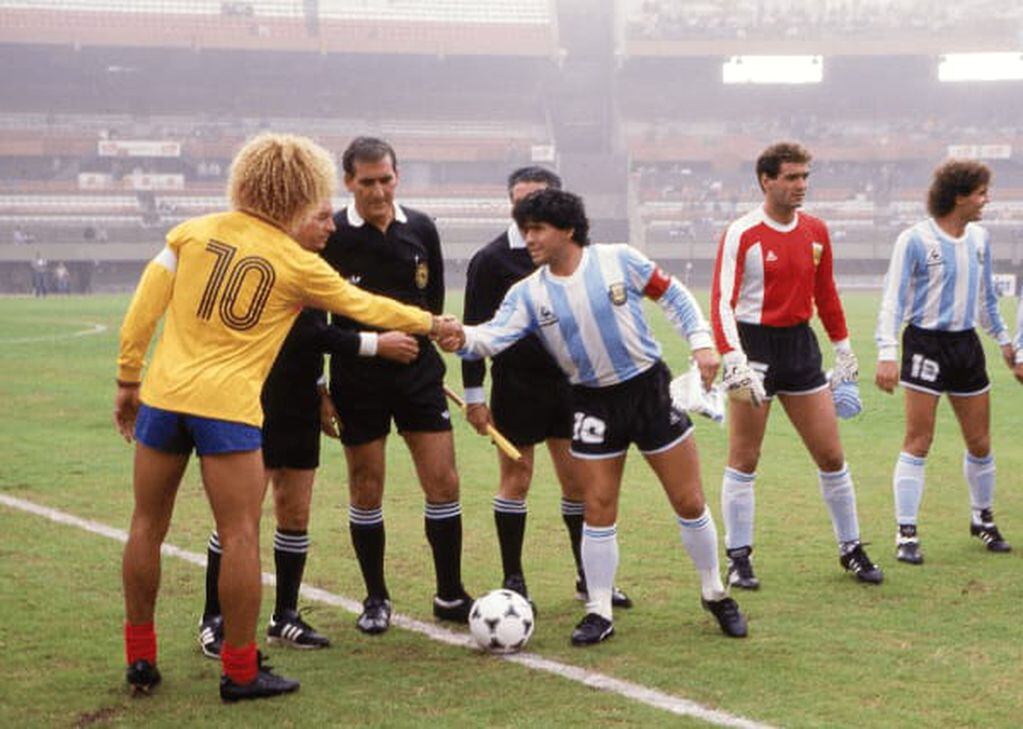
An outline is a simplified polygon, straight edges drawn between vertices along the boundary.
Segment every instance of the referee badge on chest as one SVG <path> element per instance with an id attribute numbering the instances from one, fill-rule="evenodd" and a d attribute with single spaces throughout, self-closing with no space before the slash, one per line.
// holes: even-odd
<path id="1" fill-rule="evenodd" d="M 627 298 L 626 288 L 624 282 L 616 282 L 609 285 L 608 294 L 611 303 L 617 306 L 625 305 Z"/>
<path id="2" fill-rule="evenodd" d="M 814 241 L 816 242 L 812 242 L 812 250 L 813 262 L 815 266 L 819 265 L 822 258 L 823 252 L 823 246 L 821 243 Z"/>
<path id="3" fill-rule="evenodd" d="M 414 276 L 415 284 L 419 290 L 425 289 L 429 282 L 429 271 L 427 263 L 422 261 L 417 263 Z"/>

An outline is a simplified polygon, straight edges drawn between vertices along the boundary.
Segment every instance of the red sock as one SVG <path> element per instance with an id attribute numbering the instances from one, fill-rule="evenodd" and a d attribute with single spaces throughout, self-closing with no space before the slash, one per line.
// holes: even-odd
<path id="1" fill-rule="evenodd" d="M 254 641 L 240 648 L 236 648 L 224 642 L 222 646 L 221 657 L 224 674 L 236 684 L 248 684 L 256 679 L 258 670 L 256 645 Z"/>
<path id="2" fill-rule="evenodd" d="M 124 625 L 124 632 L 126 655 L 128 666 L 140 660 L 144 660 L 154 665 L 156 662 L 157 648 L 156 635 L 153 622 L 134 625 L 126 621 Z"/>

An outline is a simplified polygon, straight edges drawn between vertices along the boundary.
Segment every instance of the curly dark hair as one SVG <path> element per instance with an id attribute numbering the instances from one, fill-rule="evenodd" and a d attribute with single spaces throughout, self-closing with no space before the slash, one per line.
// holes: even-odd
<path id="1" fill-rule="evenodd" d="M 389 156 L 394 170 L 398 169 L 398 161 L 393 147 L 387 142 L 378 138 L 367 136 L 361 136 L 352 140 L 342 155 L 342 167 L 345 174 L 350 177 L 355 176 L 355 162 L 364 162 L 375 163 Z"/>
<path id="2" fill-rule="evenodd" d="M 760 184 L 761 176 L 765 174 L 772 179 L 777 177 L 781 169 L 782 164 L 786 162 L 800 164 L 808 164 L 812 159 L 812 155 L 807 149 L 795 142 L 779 142 L 768 147 L 758 157 L 755 168 L 758 184 Z"/>
<path id="3" fill-rule="evenodd" d="M 940 218 L 949 214 L 955 207 L 957 196 L 968 196 L 981 187 L 989 184 L 991 177 L 991 169 L 979 161 L 966 159 L 951 159 L 938 166 L 935 170 L 933 179 L 928 192 L 927 205 L 929 213 L 935 218 Z"/>
<path id="4" fill-rule="evenodd" d="M 515 205 L 512 214 L 517 225 L 521 228 L 530 223 L 546 223 L 560 230 L 572 230 L 572 241 L 581 246 L 589 245 L 589 224 L 582 199 L 575 194 L 562 190 L 548 187 L 531 193 Z"/>

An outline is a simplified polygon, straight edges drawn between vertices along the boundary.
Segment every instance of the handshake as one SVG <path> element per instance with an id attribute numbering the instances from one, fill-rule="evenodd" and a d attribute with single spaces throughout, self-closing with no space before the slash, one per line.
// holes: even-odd
<path id="1" fill-rule="evenodd" d="M 429 335 L 430 339 L 436 342 L 441 349 L 447 352 L 454 352 L 463 347 L 465 342 L 465 333 L 461 322 L 454 315 L 445 314 L 439 316 L 434 314 Z"/>

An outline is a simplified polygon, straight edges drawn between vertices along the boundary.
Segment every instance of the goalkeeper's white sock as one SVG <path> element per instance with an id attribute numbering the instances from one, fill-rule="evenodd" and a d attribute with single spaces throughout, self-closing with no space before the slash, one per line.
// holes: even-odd
<path id="1" fill-rule="evenodd" d="M 727 466 L 724 471 L 721 490 L 721 500 L 722 516 L 725 529 L 725 549 L 733 549 L 753 545 L 755 502 L 754 489 L 756 474 L 742 472 Z"/>
<path id="2" fill-rule="evenodd" d="M 847 463 L 837 472 L 829 472 L 819 471 L 819 482 L 822 495 L 828 509 L 833 525 L 835 536 L 840 545 L 858 541 L 860 537 L 856 505 L 855 491 Z"/>

